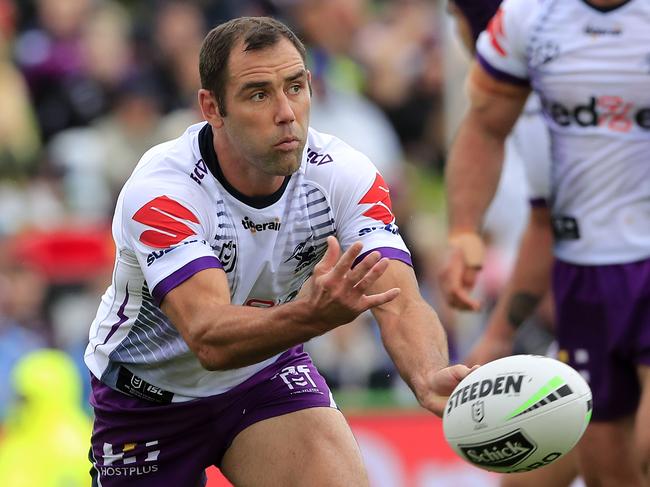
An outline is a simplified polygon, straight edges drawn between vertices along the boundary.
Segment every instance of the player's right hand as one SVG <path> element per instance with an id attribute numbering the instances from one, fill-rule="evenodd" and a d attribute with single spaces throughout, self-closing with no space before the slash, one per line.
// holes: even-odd
<path id="1" fill-rule="evenodd" d="M 485 250 L 482 239 L 478 234 L 471 232 L 464 232 L 449 236 L 448 244 L 449 248 L 446 261 L 440 274 L 440 282 L 442 291 L 448 303 L 455 309 L 477 311 L 480 307 L 480 302 L 471 296 L 478 274 L 482 267 Z"/>
<path id="2" fill-rule="evenodd" d="M 330 329 L 351 321 L 364 311 L 391 301 L 397 297 L 400 292 L 399 288 L 393 288 L 379 294 L 367 295 L 366 293 L 377 280 L 387 269 L 389 260 L 381 257 L 380 252 L 372 252 L 365 256 L 356 266 L 352 267 L 362 249 L 362 243 L 356 242 L 341 255 L 341 249 L 337 239 L 331 235 L 327 240 L 328 249 L 322 259 L 315 267 L 310 280 L 311 282 L 304 297 L 308 304 L 315 321 L 321 322 Z"/>

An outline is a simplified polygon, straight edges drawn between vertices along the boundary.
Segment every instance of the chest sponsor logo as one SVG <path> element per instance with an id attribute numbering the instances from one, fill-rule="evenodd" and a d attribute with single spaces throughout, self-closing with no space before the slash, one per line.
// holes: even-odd
<path id="1" fill-rule="evenodd" d="M 584 28 L 584 33 L 593 37 L 604 36 L 619 36 L 623 33 L 623 29 L 621 25 L 608 25 L 610 26 L 601 25 L 587 24 Z"/>
<path id="2" fill-rule="evenodd" d="M 277 218 L 271 221 L 262 223 L 256 223 L 248 217 L 244 217 L 241 221 L 243 228 L 249 230 L 253 234 L 264 231 L 270 230 L 275 231 L 279 231 L 281 226 L 281 221 Z"/>
<path id="3" fill-rule="evenodd" d="M 524 374 L 510 374 L 497 377 L 494 379 L 487 379 L 469 384 L 451 395 L 448 401 L 447 410 L 447 414 L 457 407 L 470 401 L 472 401 L 492 395 L 513 394 L 519 394 L 523 383 Z"/>
<path id="4" fill-rule="evenodd" d="M 650 107 L 637 107 L 635 103 L 618 96 L 601 95 L 597 97 L 592 95 L 585 103 L 574 106 L 567 106 L 561 103 L 544 99 L 542 103 L 546 112 L 554 122 L 563 127 L 573 126 L 584 127 L 604 127 L 617 132 L 629 132 L 635 125 L 644 130 L 650 130 Z"/>
<path id="5" fill-rule="evenodd" d="M 148 202 L 139 209 L 133 216 L 133 220 L 151 227 L 150 231 L 146 230 L 139 236 L 139 240 L 146 245 L 157 248 L 166 248 L 177 244 L 186 238 L 196 234 L 187 223 L 189 222 L 198 224 L 199 220 L 191 211 L 173 199 L 163 195 Z"/>
<path id="6" fill-rule="evenodd" d="M 389 189 L 382 176 L 377 173 L 373 184 L 363 197 L 359 200 L 358 204 L 363 205 L 368 204 L 372 206 L 362 214 L 365 216 L 384 223 L 386 225 L 393 223 L 395 219 L 392 210 L 392 206 Z"/>

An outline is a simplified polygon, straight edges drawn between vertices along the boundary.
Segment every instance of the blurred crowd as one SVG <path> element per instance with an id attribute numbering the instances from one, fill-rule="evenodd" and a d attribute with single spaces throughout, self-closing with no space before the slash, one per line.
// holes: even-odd
<path id="1" fill-rule="evenodd" d="M 152 145 L 179 136 L 189 124 L 200 121 L 195 97 L 199 84 L 197 64 L 199 47 L 209 28 L 238 15 L 274 15 L 294 27 L 308 47 L 308 64 L 313 76 L 312 127 L 335 134 L 370 157 L 390 184 L 400 230 L 412 249 L 420 284 L 448 328 L 453 357 L 462 356 L 480 328 L 481 317 L 458 317 L 447 311 L 438 296 L 435 276 L 444 239 L 444 214 L 441 177 L 449 137 L 464 107 L 462 85 L 467 59 L 457 46 L 443 0 L 0 0 L 0 385 L 0 425 L 7 416 L 12 401 L 11 370 L 28 352 L 46 347 L 65 351 L 75 363 L 86 388 L 89 380 L 82 361 L 89 326 L 110 277 L 114 257 L 109 225 L 117 194 L 142 154 Z M 371 316 L 362 315 L 356 325 L 344 327 L 307 345 L 318 365 L 334 388 L 400 388 L 388 357 L 384 354 Z M 504 201 L 509 213 L 494 220 L 493 249 L 481 291 L 489 302 L 494 299 L 507 274 L 518 234 L 526 217 L 523 184 L 515 167 Z"/>

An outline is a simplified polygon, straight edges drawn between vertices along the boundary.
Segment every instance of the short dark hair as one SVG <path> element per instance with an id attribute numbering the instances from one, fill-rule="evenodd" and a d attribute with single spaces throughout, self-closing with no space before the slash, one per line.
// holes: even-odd
<path id="1" fill-rule="evenodd" d="M 292 30 L 280 21 L 269 17 L 239 17 L 219 25 L 211 30 L 204 39 L 199 56 L 199 70 L 202 88 L 209 90 L 214 94 L 222 117 L 226 115 L 225 98 L 225 88 L 227 80 L 229 57 L 234 45 L 241 39 L 243 39 L 245 51 L 261 50 L 273 46 L 283 38 L 288 39 L 295 47 L 305 62 L 306 60 L 306 53 L 304 45 Z"/>

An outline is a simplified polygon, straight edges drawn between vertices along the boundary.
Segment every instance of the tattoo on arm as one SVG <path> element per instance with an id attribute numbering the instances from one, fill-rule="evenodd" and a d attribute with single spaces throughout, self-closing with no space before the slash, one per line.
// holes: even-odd
<path id="1" fill-rule="evenodd" d="M 508 320 L 511 326 L 516 329 L 531 315 L 536 308 L 540 300 L 540 296 L 530 293 L 522 292 L 514 294 L 510 301 L 508 308 Z"/>

